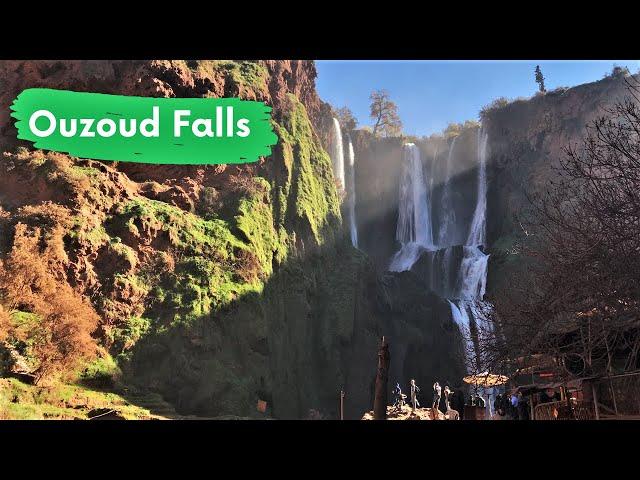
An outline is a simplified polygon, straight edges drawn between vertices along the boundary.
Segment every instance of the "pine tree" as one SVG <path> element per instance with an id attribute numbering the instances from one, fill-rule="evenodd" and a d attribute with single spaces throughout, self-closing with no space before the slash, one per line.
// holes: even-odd
<path id="1" fill-rule="evenodd" d="M 542 94 L 546 92 L 546 90 L 544 82 L 545 79 L 542 73 L 539 65 L 537 65 L 535 69 L 535 80 L 539 85 L 539 90 Z"/>

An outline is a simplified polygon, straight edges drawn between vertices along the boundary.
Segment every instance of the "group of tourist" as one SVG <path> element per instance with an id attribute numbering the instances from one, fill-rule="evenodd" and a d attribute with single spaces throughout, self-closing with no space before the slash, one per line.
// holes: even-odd
<path id="1" fill-rule="evenodd" d="M 530 407 L 528 399 L 522 395 L 522 393 L 513 391 L 511 394 L 507 393 L 497 395 L 494 404 L 494 410 L 496 414 L 507 419 L 518 420 L 530 420 Z"/>
<path id="2" fill-rule="evenodd" d="M 492 403 L 494 389 L 486 392 L 488 401 L 476 392 L 471 394 L 467 399 L 467 405 L 488 409 L 486 418 L 513 420 L 531 420 L 531 408 L 530 399 L 516 389 L 502 393 L 498 393 Z M 440 418 L 443 412 L 446 419 L 459 419 L 463 417 L 465 406 L 465 397 L 460 391 L 454 392 L 447 384 L 443 389 L 437 381 L 433 385 L 433 398 L 430 407 L 435 418 Z M 415 380 L 411 378 L 408 404 L 413 412 L 421 406 L 418 397 L 420 389 Z M 401 411 L 406 404 L 407 396 L 403 392 L 398 382 L 393 390 L 394 398 L 394 408 Z M 545 403 L 560 400 L 560 394 L 552 390 L 542 392 L 539 403 Z M 490 407 L 494 408 L 492 413 Z"/>
<path id="3" fill-rule="evenodd" d="M 444 411 L 447 417 L 460 417 L 459 412 L 463 411 L 464 403 L 464 397 L 451 389 L 447 384 L 443 390 L 438 381 L 433 384 L 433 398 L 431 406 L 437 416 L 437 411 Z M 409 403 L 413 412 L 420 407 L 420 403 L 418 399 L 418 394 L 421 390 L 413 378 L 410 382 L 410 398 Z M 394 398 L 394 402 L 393 406 L 397 409 L 401 410 L 405 404 L 407 395 L 403 393 L 398 382 L 393 390 Z M 441 408 L 442 397 L 444 393 L 444 409 Z"/>

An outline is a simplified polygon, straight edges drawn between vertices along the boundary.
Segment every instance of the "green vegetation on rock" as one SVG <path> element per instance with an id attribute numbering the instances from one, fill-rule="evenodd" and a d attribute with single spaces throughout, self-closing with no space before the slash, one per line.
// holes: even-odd
<path id="1" fill-rule="evenodd" d="M 325 232 L 335 232 L 340 223 L 339 200 L 328 154 L 323 150 L 308 118 L 304 105 L 293 95 L 288 95 L 289 106 L 281 125 L 276 125 L 276 131 L 283 145 L 284 161 L 288 176 L 291 180 L 291 186 L 285 184 L 282 189 L 282 193 L 292 200 L 286 208 L 287 215 L 291 216 L 297 221 L 306 222 L 316 241 L 320 246 L 328 240 Z"/>

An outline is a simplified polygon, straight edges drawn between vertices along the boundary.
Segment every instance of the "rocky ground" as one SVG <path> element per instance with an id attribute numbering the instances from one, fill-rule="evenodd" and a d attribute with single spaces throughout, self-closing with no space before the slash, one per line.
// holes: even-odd
<path id="1" fill-rule="evenodd" d="M 406 405 L 401 408 L 403 409 L 398 409 L 392 406 L 387 406 L 387 420 L 434 420 L 433 411 L 431 408 L 418 408 L 412 412 L 411 407 Z M 373 411 L 369 411 L 362 416 L 362 420 L 373 420 Z M 438 410 L 438 416 L 437 420 L 446 420 L 445 414 Z"/>

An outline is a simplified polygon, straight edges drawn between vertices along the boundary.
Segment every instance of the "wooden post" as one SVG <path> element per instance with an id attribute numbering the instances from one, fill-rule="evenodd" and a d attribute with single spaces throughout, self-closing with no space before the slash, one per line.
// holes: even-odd
<path id="1" fill-rule="evenodd" d="M 532 393 L 530 396 L 530 403 L 529 401 L 530 409 L 530 418 L 531 420 L 535 420 L 535 414 L 534 401 L 534 397 Z"/>
<path id="2" fill-rule="evenodd" d="M 608 359 L 607 366 L 607 373 L 610 390 L 611 392 L 614 409 L 616 416 L 618 415 L 618 411 L 617 406 L 615 391 L 611 378 L 612 368 L 612 360 L 607 339 L 606 332 L 604 329 L 604 324 L 602 326 L 607 354 Z"/>
<path id="3" fill-rule="evenodd" d="M 388 373 L 390 361 L 389 348 L 383 335 L 378 352 L 378 362 L 376 379 L 375 383 L 374 412 L 374 420 L 386 420 L 387 414 L 387 393 Z"/>

